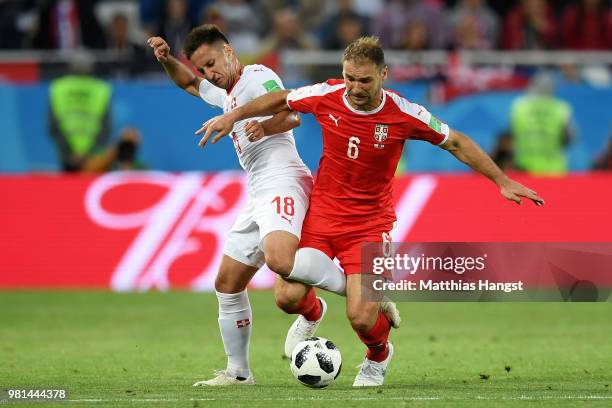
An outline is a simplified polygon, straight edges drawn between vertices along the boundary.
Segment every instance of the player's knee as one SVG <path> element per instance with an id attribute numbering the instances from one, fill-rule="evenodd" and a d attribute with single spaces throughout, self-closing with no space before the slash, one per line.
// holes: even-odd
<path id="1" fill-rule="evenodd" d="M 265 254 L 265 259 L 266 263 L 271 270 L 276 273 L 284 277 L 288 277 L 293 268 L 294 257 L 289 255 L 285 252 L 272 250 Z"/>
<path id="2" fill-rule="evenodd" d="M 237 293 L 243 291 L 246 287 L 244 284 L 234 279 L 230 275 L 219 273 L 215 280 L 215 291 L 222 293 Z"/>
<path id="3" fill-rule="evenodd" d="M 347 309 L 347 316 L 353 329 L 359 333 L 367 333 L 372 327 L 376 320 L 377 312 L 378 308 L 376 305 L 372 305 L 362 304 L 361 307 L 353 307 Z"/>

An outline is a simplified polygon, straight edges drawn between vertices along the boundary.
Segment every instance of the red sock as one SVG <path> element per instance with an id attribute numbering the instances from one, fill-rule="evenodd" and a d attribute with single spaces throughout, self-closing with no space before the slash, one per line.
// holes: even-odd
<path id="1" fill-rule="evenodd" d="M 304 316 L 308 321 L 314 321 L 318 320 L 321 316 L 321 305 L 319 301 L 316 296 L 315 291 L 312 287 L 297 306 L 291 309 L 284 311 L 290 314 L 300 314 Z"/>
<path id="2" fill-rule="evenodd" d="M 367 356 L 368 359 L 373 361 L 380 362 L 384 361 L 388 355 L 387 341 L 391 326 L 385 315 L 381 312 L 379 312 L 377 320 L 373 327 L 365 334 L 357 333 L 357 334 L 364 344 L 368 347 Z"/>

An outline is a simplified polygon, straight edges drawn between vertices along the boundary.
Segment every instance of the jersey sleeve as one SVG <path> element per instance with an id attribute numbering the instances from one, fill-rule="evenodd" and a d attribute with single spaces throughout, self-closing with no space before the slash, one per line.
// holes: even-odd
<path id="1" fill-rule="evenodd" d="M 247 92 L 251 100 L 263 95 L 272 92 L 283 90 L 284 88 L 282 81 L 274 71 L 264 66 L 257 66 L 249 71 L 248 88 Z"/>
<path id="2" fill-rule="evenodd" d="M 226 91 L 213 85 L 208 80 L 202 79 L 199 86 L 199 92 L 201 99 L 202 99 L 209 104 L 218 107 L 223 108 L 225 100 L 227 97 Z"/>
<path id="3" fill-rule="evenodd" d="M 290 108 L 292 110 L 304 113 L 316 113 L 317 105 L 323 96 L 337 89 L 339 85 L 333 83 L 331 80 L 326 82 L 301 87 L 291 91 L 287 96 L 287 104 Z"/>
<path id="4" fill-rule="evenodd" d="M 411 102 L 397 94 L 390 92 L 388 94 L 394 101 L 400 110 L 404 117 L 405 131 L 405 139 L 424 140 L 436 145 L 441 145 L 448 139 L 450 131 L 449 126 L 441 121 L 433 115 L 424 107 L 418 104 Z"/>

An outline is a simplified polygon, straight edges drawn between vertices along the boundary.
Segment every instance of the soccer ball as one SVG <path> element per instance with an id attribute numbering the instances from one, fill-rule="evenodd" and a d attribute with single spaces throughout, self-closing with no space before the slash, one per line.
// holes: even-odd
<path id="1" fill-rule="evenodd" d="M 291 357 L 290 368 L 295 378 L 304 385 L 313 388 L 322 388 L 328 386 L 339 376 L 342 364 L 340 351 L 330 340 L 319 337 L 312 337 L 297 344 L 293 350 Z"/>

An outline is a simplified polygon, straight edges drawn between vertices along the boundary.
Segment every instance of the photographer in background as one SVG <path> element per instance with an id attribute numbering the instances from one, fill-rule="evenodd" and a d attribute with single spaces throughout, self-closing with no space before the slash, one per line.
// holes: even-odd
<path id="1" fill-rule="evenodd" d="M 138 129 L 130 127 L 126 127 L 121 132 L 121 134 L 117 142 L 106 149 L 106 151 L 91 157 L 86 161 L 83 167 L 83 171 L 89 172 L 124 171 L 145 170 L 146 166 L 137 159 L 138 150 L 141 142 L 141 136 Z"/>

